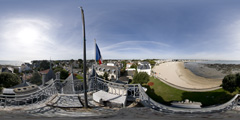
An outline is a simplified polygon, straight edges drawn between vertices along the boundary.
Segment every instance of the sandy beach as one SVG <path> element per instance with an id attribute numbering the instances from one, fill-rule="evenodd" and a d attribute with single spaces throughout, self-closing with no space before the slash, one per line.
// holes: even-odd
<path id="1" fill-rule="evenodd" d="M 154 67 L 152 71 L 156 72 L 156 76 L 161 78 L 170 83 L 181 87 L 193 89 L 204 89 L 218 87 L 221 85 L 222 81 L 222 79 L 213 79 L 201 77 L 194 74 L 189 70 L 184 67 L 184 63 L 182 62 L 166 62 L 168 63 L 163 63 Z"/>

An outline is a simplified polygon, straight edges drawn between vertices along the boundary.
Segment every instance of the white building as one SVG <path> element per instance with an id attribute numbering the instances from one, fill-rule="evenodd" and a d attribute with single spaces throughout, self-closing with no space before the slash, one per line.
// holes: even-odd
<path id="1" fill-rule="evenodd" d="M 141 62 L 137 63 L 139 64 L 137 68 L 137 71 L 140 72 L 146 72 L 149 76 L 151 73 L 151 66 L 149 62 Z"/>
<path id="2" fill-rule="evenodd" d="M 120 76 L 120 71 L 118 67 L 116 66 L 111 66 L 100 64 L 102 65 L 96 65 L 98 66 L 94 69 L 96 69 L 96 73 L 99 75 L 103 76 L 105 72 L 109 74 L 108 79 L 111 80 L 115 79 L 116 81 Z"/>
<path id="3" fill-rule="evenodd" d="M 127 63 L 126 65 L 126 69 L 129 69 L 132 65 L 134 63 Z"/>
<path id="4" fill-rule="evenodd" d="M 30 65 L 25 63 L 24 65 L 23 63 L 19 69 L 19 72 L 22 72 L 32 70 L 30 66 Z"/>

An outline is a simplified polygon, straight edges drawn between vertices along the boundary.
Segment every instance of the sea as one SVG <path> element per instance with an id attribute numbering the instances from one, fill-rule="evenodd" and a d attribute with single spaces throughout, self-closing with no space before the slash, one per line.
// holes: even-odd
<path id="1" fill-rule="evenodd" d="M 205 77 L 205 78 L 218 79 L 222 79 L 229 73 L 223 73 L 223 72 L 218 70 L 215 68 L 210 68 L 203 65 L 206 64 L 224 64 L 229 65 L 231 64 L 240 65 L 240 61 L 234 60 L 209 60 L 207 61 L 200 61 L 190 62 L 186 62 L 184 63 L 184 67 L 188 69 L 193 73 L 198 76 Z M 239 70 L 234 69 L 235 71 L 233 72 L 240 72 L 240 68 Z"/>
<path id="2" fill-rule="evenodd" d="M 0 60 L 0 65 L 5 65 L 18 66 L 22 66 L 20 65 L 26 62 L 29 62 L 27 61 L 21 61 L 7 60 Z"/>
<path id="3" fill-rule="evenodd" d="M 194 63 L 198 63 L 209 64 L 240 64 L 240 60 L 207 60 L 205 61 L 197 61 Z"/>

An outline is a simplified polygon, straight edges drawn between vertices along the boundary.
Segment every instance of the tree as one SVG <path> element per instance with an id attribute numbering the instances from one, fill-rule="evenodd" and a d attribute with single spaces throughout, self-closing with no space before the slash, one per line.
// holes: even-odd
<path id="1" fill-rule="evenodd" d="M 125 75 L 126 71 L 125 68 L 121 68 L 123 69 L 120 69 L 120 74 L 121 76 Z"/>
<path id="2" fill-rule="evenodd" d="M 137 83 L 142 84 L 147 83 L 149 80 L 149 75 L 145 72 L 138 72 L 140 73 L 136 72 L 133 77 L 133 79 L 132 83 L 135 84 L 139 84 Z"/>
<path id="3" fill-rule="evenodd" d="M 50 68 L 50 64 L 47 60 L 43 60 L 42 62 L 41 60 L 40 66 L 40 70 L 45 70 Z"/>
<path id="4" fill-rule="evenodd" d="M 137 63 L 135 63 L 131 65 L 130 68 L 135 68 L 137 71 Z"/>
<path id="5" fill-rule="evenodd" d="M 236 83 L 237 87 L 240 87 L 240 73 L 237 73 L 236 76 Z"/>
<path id="6" fill-rule="evenodd" d="M 110 75 L 106 72 L 105 71 L 103 76 L 105 80 L 110 80 L 108 78 L 109 76 Z"/>
<path id="7" fill-rule="evenodd" d="M 74 61 L 72 58 L 70 61 L 71 65 Z"/>
<path id="8" fill-rule="evenodd" d="M 7 88 L 12 87 L 21 83 L 21 82 L 20 78 L 16 75 L 11 73 L 1 73 L 0 76 L 0 87 L 4 87 Z"/>
<path id="9" fill-rule="evenodd" d="M 15 74 L 19 74 L 19 68 L 14 68 L 14 72 Z"/>
<path id="10" fill-rule="evenodd" d="M 63 68 L 59 66 L 54 68 L 54 73 L 59 72 L 62 70 L 63 70 Z"/>
<path id="11" fill-rule="evenodd" d="M 64 69 L 61 67 L 58 67 L 54 68 L 54 70 L 55 74 L 56 72 L 60 72 L 60 79 L 65 79 L 69 76 L 69 72 Z"/>
<path id="12" fill-rule="evenodd" d="M 63 70 L 60 71 L 60 79 L 65 79 L 69 76 L 69 72 L 63 69 Z"/>
<path id="13" fill-rule="evenodd" d="M 228 91 L 232 93 L 233 92 L 235 91 L 237 87 L 236 80 L 236 75 L 231 74 L 226 76 L 225 76 L 222 82 L 222 87 L 223 89 Z"/>
<path id="14" fill-rule="evenodd" d="M 42 82 L 40 74 L 38 72 L 34 72 L 32 76 L 28 81 L 33 84 L 40 85 L 42 84 Z"/>

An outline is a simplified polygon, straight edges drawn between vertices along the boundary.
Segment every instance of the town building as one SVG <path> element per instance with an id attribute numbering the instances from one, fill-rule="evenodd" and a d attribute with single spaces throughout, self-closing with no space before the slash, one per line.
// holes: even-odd
<path id="1" fill-rule="evenodd" d="M 151 73 L 151 66 L 149 62 L 143 61 L 145 62 L 139 62 L 138 64 L 137 71 L 140 72 L 146 72 L 149 76 Z"/>
<path id="2" fill-rule="evenodd" d="M 119 67 L 115 66 L 109 66 L 102 64 L 100 65 L 98 65 L 94 68 L 96 69 L 96 73 L 100 76 L 103 76 L 105 72 L 109 74 L 108 79 L 111 80 L 117 80 L 120 76 L 120 71 Z"/>

